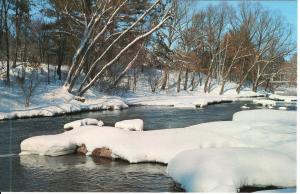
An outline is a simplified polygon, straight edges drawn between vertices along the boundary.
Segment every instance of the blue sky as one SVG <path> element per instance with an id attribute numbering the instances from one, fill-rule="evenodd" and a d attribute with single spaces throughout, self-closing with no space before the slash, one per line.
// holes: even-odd
<path id="1" fill-rule="evenodd" d="M 287 22 L 291 24 L 294 32 L 295 39 L 296 39 L 297 29 L 297 1 L 295 0 L 263 0 L 265 1 L 260 0 L 252 1 L 254 2 L 259 2 L 263 7 L 283 16 L 287 21 Z M 221 2 L 221 0 L 197 0 L 197 8 L 200 9 L 205 7 L 210 4 L 217 4 Z M 236 6 L 242 1 L 236 0 L 227 1 L 226 2 L 231 5 Z"/>

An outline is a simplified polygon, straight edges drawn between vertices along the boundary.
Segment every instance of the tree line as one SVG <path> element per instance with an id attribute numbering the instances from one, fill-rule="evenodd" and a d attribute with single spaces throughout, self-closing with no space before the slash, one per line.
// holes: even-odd
<path id="1" fill-rule="evenodd" d="M 220 86 L 220 94 L 224 93 L 226 83 L 233 81 L 237 83 L 236 91 L 240 92 L 241 88 L 247 84 L 251 86 L 253 91 L 257 91 L 258 87 L 271 88 L 272 81 L 283 75 L 289 78 L 288 82 L 294 82 L 296 78 L 291 79 L 296 67 L 296 45 L 291 27 L 283 17 L 263 7 L 258 3 L 241 2 L 237 8 L 223 2 L 217 5 L 209 5 L 202 9 L 192 9 L 198 3 L 202 1 L 166 0 L 57 0 L 1 0 L 0 13 L 0 77 L 6 80 L 7 86 L 11 82 L 9 70 L 19 65 L 44 63 L 56 65 L 57 78 L 64 81 L 64 87 L 70 92 L 80 96 L 93 86 L 106 90 L 115 88 L 122 84 L 126 75 L 133 71 L 136 85 L 138 73 L 144 73 L 145 69 L 161 70 L 162 76 L 154 80 L 154 76 L 150 76 L 149 81 L 151 85 L 152 91 L 168 89 L 170 73 L 177 72 L 177 91 L 192 89 L 197 87 L 196 76 L 203 81 L 204 92 L 210 93 L 215 80 Z M 69 70 L 66 75 L 62 75 L 61 65 L 69 65 Z"/>

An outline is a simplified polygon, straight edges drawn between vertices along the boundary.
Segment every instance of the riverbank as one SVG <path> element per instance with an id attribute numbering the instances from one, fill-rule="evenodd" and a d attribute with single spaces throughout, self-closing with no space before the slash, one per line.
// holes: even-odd
<path id="1" fill-rule="evenodd" d="M 246 89 L 242 91 L 239 95 L 235 94 L 234 96 L 230 90 L 228 94 L 220 95 L 213 92 L 206 94 L 200 91 L 186 92 L 188 91 L 176 92 L 167 92 L 163 91 L 158 93 L 143 93 L 143 95 L 139 92 L 135 93 L 129 92 L 122 96 L 113 95 L 109 95 L 99 92 L 94 89 L 90 89 L 84 96 L 82 101 L 76 99 L 77 97 L 67 92 L 63 87 L 61 81 L 47 85 L 42 85 L 38 86 L 34 94 L 30 99 L 29 107 L 25 107 L 24 102 L 24 97 L 21 90 L 17 87 L 10 87 L 0 86 L 0 120 L 37 117 L 52 116 L 88 111 L 103 110 L 114 110 L 125 109 L 129 106 L 134 106 L 138 105 L 147 106 L 173 106 L 179 108 L 197 108 L 206 106 L 210 104 L 235 101 L 236 100 L 248 100 L 251 98 L 259 96 L 263 96 L 263 94 L 251 92 Z"/>

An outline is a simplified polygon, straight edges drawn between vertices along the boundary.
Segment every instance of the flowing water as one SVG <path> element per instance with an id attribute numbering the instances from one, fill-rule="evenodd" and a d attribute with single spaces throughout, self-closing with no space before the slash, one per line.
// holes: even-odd
<path id="1" fill-rule="evenodd" d="M 37 118 L 0 121 L 0 191 L 87 191 L 108 192 L 112 191 L 119 192 L 172 192 L 181 191 L 180 189 L 166 173 L 166 166 L 161 164 L 150 163 L 130 164 L 126 162 L 117 160 L 113 161 L 77 155 L 70 155 L 55 157 L 39 156 L 35 155 L 25 156 L 18 156 L 21 141 L 29 137 L 38 135 L 55 134 L 63 132 L 63 125 L 68 122 L 84 118 L 92 118 L 101 119 L 105 124 L 110 125 L 120 120 L 139 118 L 144 120 L 144 129 L 148 130 L 184 127 L 205 122 L 225 120 L 231 120 L 234 113 L 241 110 L 240 107 L 246 102 L 235 102 L 230 103 L 211 105 L 203 109 L 181 109 L 170 107 L 148 107 L 144 106 L 136 107 L 131 107 L 126 110 L 104 111 L 90 112 L 53 117 L 45 117 Z M 248 104 L 252 110 L 258 108 L 254 105 Z M 295 107 L 289 106 L 289 110 L 295 110 Z"/>

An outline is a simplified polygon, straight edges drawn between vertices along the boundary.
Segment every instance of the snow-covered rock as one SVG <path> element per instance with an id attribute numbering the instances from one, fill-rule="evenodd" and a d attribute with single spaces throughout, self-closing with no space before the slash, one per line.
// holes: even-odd
<path id="1" fill-rule="evenodd" d="M 292 187 L 292 188 L 276 189 L 272 190 L 267 190 L 257 191 L 254 193 L 296 193 L 296 187 Z"/>
<path id="2" fill-rule="evenodd" d="M 287 107 L 280 107 L 277 109 L 282 110 L 287 110 Z"/>
<path id="3" fill-rule="evenodd" d="M 276 94 L 272 94 L 267 98 L 275 100 L 279 100 L 287 102 L 297 101 L 297 96 L 285 96 Z"/>
<path id="4" fill-rule="evenodd" d="M 130 131 L 143 131 L 143 120 L 139 119 L 132 119 L 130 120 L 126 120 L 120 121 L 115 123 L 115 127 L 117 128 L 124 129 Z"/>
<path id="5" fill-rule="evenodd" d="M 264 99 L 254 99 L 253 102 L 254 104 L 258 104 L 264 106 L 276 106 L 276 101 Z"/>
<path id="6" fill-rule="evenodd" d="M 244 109 L 250 109 L 249 105 L 248 107 L 247 104 L 244 105 L 239 108 Z"/>
<path id="7" fill-rule="evenodd" d="M 296 186 L 296 161 L 284 154 L 279 152 L 254 148 L 222 148 L 218 149 L 196 149 L 182 152 L 179 154 L 169 162 L 167 169 L 168 174 L 188 192 L 236 192 L 243 186 L 254 185 L 267 186 L 271 185 L 281 187 L 289 187 Z"/>
<path id="8" fill-rule="evenodd" d="M 251 122 L 270 123 L 280 123 L 284 125 L 296 125 L 297 118 L 296 117 L 296 112 L 294 111 L 289 111 L 285 112 L 276 110 L 272 110 L 262 109 L 263 110 L 257 109 L 259 110 L 254 110 L 242 111 L 235 113 L 232 120 L 246 123 Z"/>
<path id="9" fill-rule="evenodd" d="M 98 121 L 97 119 L 89 118 L 84 118 L 86 119 L 76 120 L 69 123 L 67 123 L 64 125 L 64 129 L 71 129 L 76 128 L 81 126 L 92 125 L 98 126 L 102 126 L 105 124 L 100 120 Z"/>

